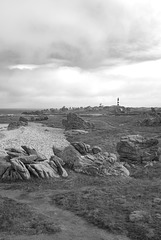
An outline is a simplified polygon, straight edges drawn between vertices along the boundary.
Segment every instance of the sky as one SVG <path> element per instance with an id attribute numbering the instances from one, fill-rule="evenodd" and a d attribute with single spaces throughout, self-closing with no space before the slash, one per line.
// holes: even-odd
<path id="1" fill-rule="evenodd" d="M 100 103 L 105 106 L 115 105 L 118 96 L 120 99 L 120 105 L 130 107 L 161 107 L 160 91 L 161 91 L 161 0 L 26 0 L 0 0 L 0 108 L 59 108 L 63 106 L 69 107 L 94 106 L 98 106 Z"/>

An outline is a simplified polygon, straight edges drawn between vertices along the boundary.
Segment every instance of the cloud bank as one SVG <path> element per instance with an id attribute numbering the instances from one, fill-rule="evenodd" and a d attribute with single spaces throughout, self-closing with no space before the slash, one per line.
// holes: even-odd
<path id="1" fill-rule="evenodd" d="M 159 99 L 160 76 L 161 40 L 161 4 L 159 0 L 56 0 L 0 0 L 0 97 L 1 107 L 31 107 L 31 102 L 34 107 L 60 107 L 64 105 L 72 106 L 77 105 L 94 105 L 102 102 L 106 105 L 115 104 L 115 98 L 120 97 L 125 105 L 159 105 Z"/>
<path id="2" fill-rule="evenodd" d="M 0 41 L 1 63 L 28 64 L 40 64 L 54 62 L 55 58 L 69 65 L 84 68 L 93 68 L 105 65 L 111 65 L 113 61 L 125 60 L 132 61 L 151 59 L 160 57 L 160 52 L 157 50 L 160 49 L 161 33 L 160 5 L 159 1 L 143 0 L 140 1 L 114 0 L 38 0 L 0 0 Z"/>
<path id="3" fill-rule="evenodd" d="M 25 108 L 34 107 L 43 108 L 69 106 L 85 106 L 90 105 L 94 106 L 102 103 L 105 105 L 111 105 L 116 104 L 116 99 L 119 95 L 121 102 L 121 104 L 127 106 L 159 106 L 160 102 L 161 76 L 160 68 L 161 64 L 161 60 L 156 61 L 151 61 L 129 65 L 120 66 L 109 69 L 99 69 L 92 71 L 83 70 L 79 68 L 67 67 L 61 67 L 54 69 L 50 66 L 42 68 L 35 68 L 31 70 L 27 67 L 22 70 L 13 68 L 11 71 L 4 70 L 0 78 L 0 82 L 1 86 L 0 91 L 0 98 L 1 106 L 5 108 L 9 105 L 11 107 L 27 107 Z"/>

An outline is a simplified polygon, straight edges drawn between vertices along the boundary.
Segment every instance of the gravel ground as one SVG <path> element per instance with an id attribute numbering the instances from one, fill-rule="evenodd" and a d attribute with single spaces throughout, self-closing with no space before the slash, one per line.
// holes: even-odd
<path id="1" fill-rule="evenodd" d="M 23 145 L 25 145 L 29 147 L 34 148 L 39 152 L 43 154 L 48 158 L 52 155 L 53 155 L 52 147 L 53 145 L 61 149 L 62 149 L 68 145 L 69 145 L 69 143 L 65 138 L 63 129 L 54 128 L 43 126 L 42 124 L 34 123 L 29 123 L 29 125 L 25 127 L 21 127 L 18 129 L 8 131 L 4 125 L 3 128 L 0 128 L 0 134 L 2 137 L 0 141 L 0 155 L 6 155 L 5 148 L 12 147 L 19 148 Z"/>

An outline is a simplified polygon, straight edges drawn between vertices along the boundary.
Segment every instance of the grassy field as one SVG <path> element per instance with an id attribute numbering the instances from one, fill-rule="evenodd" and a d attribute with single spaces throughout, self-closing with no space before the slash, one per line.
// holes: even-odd
<path id="1" fill-rule="evenodd" d="M 8 198 L 2 198 L 1 196 L 0 201 L 0 233 L 2 234 L 6 233 L 12 235 L 10 234 L 15 234 L 19 235 L 23 234 L 27 235 L 31 235 L 44 233 L 48 233 L 52 234 L 56 233 L 60 231 L 60 228 L 57 223 L 54 223 L 50 221 L 50 219 L 44 218 L 44 216 L 40 214 L 37 214 L 31 210 L 27 204 L 19 203 L 18 202 Z"/>
<path id="2" fill-rule="evenodd" d="M 89 176 L 68 171 L 69 175 L 68 179 L 61 179 L 39 180 L 24 182 L 18 182 L 10 184 L 4 183 L 3 187 L 7 190 L 23 190 L 23 192 L 29 193 L 38 191 L 43 193 L 45 191 L 52 190 L 51 203 L 63 209 L 68 210 L 85 219 L 94 225 L 116 234 L 125 234 L 133 240 L 160 240 L 161 232 L 161 204 L 154 201 L 157 198 L 161 198 L 161 179 L 160 175 L 161 169 L 161 164 L 158 164 L 155 171 L 151 171 L 151 177 L 145 175 L 143 179 L 142 177 L 132 178 L 108 177 L 103 178 Z M 148 216 L 144 221 L 134 222 L 129 222 L 129 217 L 130 213 L 137 210 L 146 211 Z M 14 219 L 20 218 L 22 211 L 22 206 L 17 205 L 16 212 L 16 217 L 14 214 Z M 9 215 L 7 219 L 10 222 L 10 209 L 13 209 L 14 205 L 6 205 L 5 210 L 6 208 L 5 214 Z M 41 221 L 37 221 L 38 228 L 42 225 Z M 15 231 L 15 225 L 10 225 L 11 229 Z M 24 220 L 26 216 L 23 212 Z M 45 229 L 41 229 L 41 231 L 45 231 Z M 32 216 L 30 220 L 32 221 Z"/>
<path id="3" fill-rule="evenodd" d="M 24 182 L 18 182 L 10 184 L 2 183 L 4 188 L 9 189 L 22 189 L 27 192 L 33 192 L 37 190 L 42 191 L 49 189 L 53 189 L 53 195 L 51 198 L 51 203 L 60 207 L 75 213 L 75 214 L 84 218 L 89 222 L 106 230 L 115 233 L 125 234 L 132 240 L 161 240 L 161 201 L 155 199 L 161 199 L 161 163 L 159 162 L 152 167 L 146 168 L 146 170 L 142 167 L 137 167 L 133 169 L 133 173 L 130 178 L 116 177 L 94 177 L 76 173 L 68 170 L 69 176 L 67 179 L 61 179 L 39 180 Z M 98 116 L 93 117 L 88 115 L 83 118 L 92 122 L 95 123 L 95 129 L 87 134 L 68 137 L 68 141 L 82 141 L 93 146 L 94 145 L 98 145 L 105 151 L 116 152 L 116 145 L 120 137 L 129 134 L 139 134 L 150 137 L 157 137 L 160 143 L 161 133 L 160 135 L 161 127 L 141 127 L 136 123 L 144 116 Z M 134 211 L 145 211 L 147 214 L 145 218 L 141 221 L 131 222 L 129 218 L 130 214 Z M 49 120 L 43 123 L 49 126 L 62 127 L 61 121 L 63 116 L 50 116 Z M 17 206 L 17 213 L 22 208 Z M 12 206 L 7 205 L 9 209 Z"/>
<path id="4" fill-rule="evenodd" d="M 161 212 L 161 204 L 154 204 L 154 198 L 161 198 L 161 189 L 160 185 L 161 181 L 161 163 L 159 163 L 145 171 L 144 168 L 139 167 L 133 170 L 133 177 L 129 179 L 114 177 L 90 179 L 86 176 L 81 175 L 81 179 L 86 178 L 85 183 L 76 186 L 69 192 L 53 196 L 53 202 L 66 209 L 72 211 L 98 226 L 105 228 L 113 232 L 118 232 L 125 233 L 132 239 L 137 239 L 141 240 L 148 239 L 161 239 L 161 218 L 158 217 Z M 95 130 L 91 131 L 86 135 L 79 135 L 71 137 L 68 137 L 68 141 L 82 141 L 92 146 L 97 145 L 101 147 L 104 151 L 115 152 L 116 154 L 116 145 L 120 137 L 129 134 L 140 134 L 144 136 L 160 138 L 160 133 L 161 127 L 140 127 L 137 122 L 144 117 L 140 115 L 136 116 L 115 116 L 110 115 L 108 116 L 104 116 L 84 117 L 84 119 L 93 122 L 95 125 Z M 130 213 L 136 210 L 145 210 L 149 215 L 149 219 L 142 222 L 131 223 L 129 220 Z M 86 189 L 83 188 L 88 185 Z"/>
<path id="5" fill-rule="evenodd" d="M 157 217 L 161 212 L 161 206 L 153 203 L 154 198 L 161 197 L 161 188 L 160 186 L 161 180 L 158 179 L 152 182 L 146 179 L 142 180 L 126 179 L 115 178 L 111 177 L 111 178 L 102 179 L 98 179 L 90 183 L 88 178 L 84 186 L 80 186 L 67 192 L 63 193 L 58 193 L 57 195 L 53 195 L 53 203 L 66 209 L 72 211 L 78 215 L 84 217 L 88 221 L 102 228 L 104 228 L 112 232 L 117 233 L 125 234 L 132 239 L 137 239 L 141 240 L 148 239 L 160 239 L 161 234 L 160 221 Z M 131 212 L 138 210 L 142 210 L 148 213 L 149 217 L 143 221 L 133 223 L 129 221 L 129 216 Z"/>

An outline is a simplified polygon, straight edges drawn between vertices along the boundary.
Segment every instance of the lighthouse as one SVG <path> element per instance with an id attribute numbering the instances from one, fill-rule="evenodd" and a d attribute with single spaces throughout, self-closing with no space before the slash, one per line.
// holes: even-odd
<path id="1" fill-rule="evenodd" d="M 117 106 L 119 106 L 119 96 L 117 99 Z"/>

